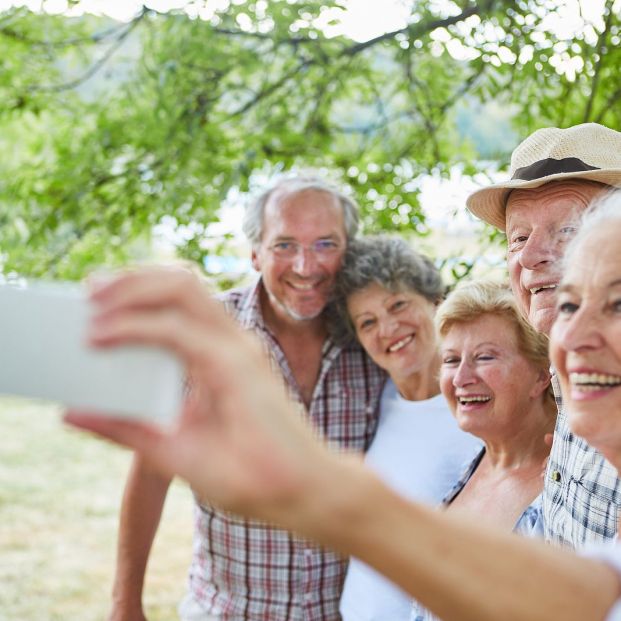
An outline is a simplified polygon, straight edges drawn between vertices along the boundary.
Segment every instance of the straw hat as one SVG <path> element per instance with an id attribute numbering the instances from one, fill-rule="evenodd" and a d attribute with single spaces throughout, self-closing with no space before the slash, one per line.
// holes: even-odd
<path id="1" fill-rule="evenodd" d="M 467 200 L 467 207 L 476 216 L 501 230 L 505 230 L 505 207 L 510 192 L 515 189 L 536 188 L 552 181 L 576 179 L 590 180 L 621 188 L 621 133 L 595 123 L 585 123 L 565 129 L 553 128 L 545 128 L 537 130 L 520 144 L 512 154 L 510 168 L 510 180 L 503 183 L 495 184 L 475 192 Z"/>

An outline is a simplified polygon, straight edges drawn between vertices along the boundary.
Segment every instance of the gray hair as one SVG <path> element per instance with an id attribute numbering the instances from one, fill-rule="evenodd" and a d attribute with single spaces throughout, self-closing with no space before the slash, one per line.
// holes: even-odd
<path id="1" fill-rule="evenodd" d="M 302 173 L 294 175 L 284 176 L 280 178 L 254 200 L 250 202 L 246 208 L 242 225 L 242 230 L 253 246 L 258 245 L 262 240 L 265 208 L 270 198 L 276 194 L 283 196 L 291 196 L 309 190 L 324 192 L 334 197 L 342 208 L 346 233 L 348 241 L 353 239 L 357 233 L 359 220 L 359 207 L 353 198 L 348 196 L 333 183 L 321 177 L 311 173 Z"/>
<path id="2" fill-rule="evenodd" d="M 429 258 L 417 252 L 403 238 L 381 235 L 356 239 L 349 244 L 343 260 L 343 264 L 336 281 L 334 306 L 335 316 L 331 326 L 331 332 L 336 341 L 345 342 L 355 338 L 355 330 L 347 309 L 347 301 L 348 297 L 374 283 L 378 284 L 391 292 L 407 291 L 419 294 L 434 304 L 441 301 L 446 291 L 440 272 Z"/>
<path id="3" fill-rule="evenodd" d="M 618 225 L 621 229 L 621 190 L 611 190 L 595 199 L 587 209 L 582 214 L 578 230 L 576 234 L 566 247 L 563 259 L 563 267 L 566 268 L 568 263 L 578 246 L 596 230 L 602 227 L 608 227 Z"/>

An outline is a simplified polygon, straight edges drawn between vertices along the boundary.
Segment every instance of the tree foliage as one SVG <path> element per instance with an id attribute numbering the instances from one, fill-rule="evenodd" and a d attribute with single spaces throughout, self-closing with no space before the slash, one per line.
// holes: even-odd
<path id="1" fill-rule="evenodd" d="M 418 202 L 419 176 L 435 171 L 446 175 L 455 164 L 472 174 L 486 167 L 481 147 L 457 122 L 458 112 L 469 107 L 484 116 L 489 101 L 510 110 L 517 137 L 545 125 L 565 126 L 590 120 L 621 128 L 620 0 L 605 0 L 603 12 L 594 23 L 578 13 L 579 27 L 568 33 L 558 25 L 566 22 L 569 3 L 559 0 L 413 1 L 408 25 L 364 42 L 329 35 L 330 22 L 339 12 L 339 2 L 308 0 L 249 0 L 233 2 L 224 10 L 199 18 L 211 3 L 190 1 L 186 9 L 162 13 L 144 7 L 130 23 L 115 24 L 103 18 L 40 14 L 14 8 L 0 15 L 0 139 L 5 157 L 0 160 L 0 244 L 5 272 L 75 278 L 99 263 L 118 264 L 145 254 L 153 227 L 165 218 L 193 231 L 179 253 L 200 262 L 209 251 L 204 240 L 206 226 L 218 219 L 218 209 L 231 188 L 251 189 L 257 171 L 274 171 L 294 166 L 324 168 L 349 184 L 362 206 L 365 229 L 425 233 L 425 221 Z M 106 72 L 114 72 L 103 88 L 87 90 Z M 507 142 L 498 141 L 499 151 L 491 153 L 506 164 Z M 130 63 L 118 63 L 124 48 L 136 49 Z"/>

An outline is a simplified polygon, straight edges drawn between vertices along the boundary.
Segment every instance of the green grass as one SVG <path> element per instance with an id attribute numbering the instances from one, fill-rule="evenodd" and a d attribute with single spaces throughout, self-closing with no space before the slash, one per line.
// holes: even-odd
<path id="1" fill-rule="evenodd" d="M 60 410 L 51 405 L 2 397 L 0 407 L 0 621 L 99 621 L 107 617 L 114 567 L 118 515 L 126 474 L 132 456 L 127 452 L 64 427 L 60 419 Z M 147 615 L 150 621 L 165 621 L 176 618 L 176 605 L 184 591 L 191 550 L 192 514 L 191 494 L 184 486 L 175 484 L 171 489 L 149 566 L 145 595 Z"/>

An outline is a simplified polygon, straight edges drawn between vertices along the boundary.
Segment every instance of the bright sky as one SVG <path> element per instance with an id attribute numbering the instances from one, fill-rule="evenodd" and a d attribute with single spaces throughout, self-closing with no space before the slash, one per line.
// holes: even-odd
<path id="1" fill-rule="evenodd" d="M 341 25 L 325 28 L 331 34 L 344 33 L 357 40 L 365 40 L 386 32 L 403 27 L 406 23 L 411 11 L 411 0 L 342 0 L 347 8 L 346 12 L 326 13 L 326 21 L 340 13 Z M 77 13 L 88 12 L 99 14 L 105 14 L 125 22 L 133 17 L 143 4 L 154 9 L 164 11 L 171 8 L 189 6 L 189 12 L 207 18 L 216 10 L 224 8 L 229 4 L 229 0 L 211 0 L 207 2 L 182 0 L 147 0 L 143 3 L 139 0 L 82 0 Z M 549 18 L 555 30 L 564 36 L 570 36 L 578 30 L 583 23 L 582 18 L 596 26 L 601 22 L 605 0 L 568 0 Z M 0 0 L 0 11 L 12 6 L 27 6 L 34 10 L 43 10 L 55 13 L 63 13 L 67 11 L 68 5 L 67 0 Z M 613 10 L 621 10 L 621 0 L 617 0 Z M 244 0 L 232 0 L 240 3 Z M 262 0 L 267 4 L 268 0 Z"/>
<path id="2" fill-rule="evenodd" d="M 331 34 L 345 33 L 357 40 L 365 40 L 382 33 L 403 27 L 410 13 L 410 0 L 381 0 L 381 10 L 377 0 L 344 0 L 349 9 L 342 15 L 342 26 L 329 28 Z M 87 12 L 98 14 L 105 14 L 122 21 L 129 21 L 144 4 L 151 8 L 163 11 L 189 5 L 189 12 L 207 18 L 216 10 L 224 8 L 229 4 L 228 0 L 210 0 L 206 3 L 202 2 L 191 3 L 186 0 L 151 0 L 143 2 L 135 0 L 82 0 L 78 13 Z M 27 6 L 33 10 L 43 10 L 54 13 L 65 13 L 69 5 L 66 0 L 0 0 L 0 11 L 12 6 Z M 206 4 L 208 9 L 198 9 Z"/>

